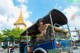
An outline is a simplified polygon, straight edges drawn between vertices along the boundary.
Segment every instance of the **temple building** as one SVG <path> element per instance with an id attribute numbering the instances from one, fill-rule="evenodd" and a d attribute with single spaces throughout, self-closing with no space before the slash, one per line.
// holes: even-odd
<path id="1" fill-rule="evenodd" d="M 24 21 L 22 12 L 22 8 L 21 8 L 19 17 L 18 18 L 14 24 L 14 27 L 18 28 L 16 27 L 18 27 L 22 29 L 26 29 L 27 27 Z"/>

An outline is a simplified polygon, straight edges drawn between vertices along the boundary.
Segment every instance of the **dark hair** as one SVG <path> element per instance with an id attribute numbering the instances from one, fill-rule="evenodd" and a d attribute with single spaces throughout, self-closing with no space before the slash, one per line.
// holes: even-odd
<path id="1" fill-rule="evenodd" d="M 38 23 L 41 22 L 43 22 L 43 19 L 41 17 L 38 21 Z"/>

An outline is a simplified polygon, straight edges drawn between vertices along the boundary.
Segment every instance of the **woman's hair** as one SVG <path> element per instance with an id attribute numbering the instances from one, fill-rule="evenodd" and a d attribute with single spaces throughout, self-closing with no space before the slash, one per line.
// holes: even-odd
<path id="1" fill-rule="evenodd" d="M 41 17 L 38 21 L 38 23 L 43 22 L 43 19 Z"/>
<path id="2" fill-rule="evenodd" d="M 40 18 L 37 23 L 39 27 L 39 23 L 44 21 L 42 20 L 44 19 Z"/>

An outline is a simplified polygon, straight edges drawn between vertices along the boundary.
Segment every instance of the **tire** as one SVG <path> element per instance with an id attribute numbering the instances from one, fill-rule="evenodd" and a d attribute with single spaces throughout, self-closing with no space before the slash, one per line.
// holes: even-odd
<path id="1" fill-rule="evenodd" d="M 33 53 L 49 53 L 47 51 L 42 48 L 39 48 L 35 49 Z"/>

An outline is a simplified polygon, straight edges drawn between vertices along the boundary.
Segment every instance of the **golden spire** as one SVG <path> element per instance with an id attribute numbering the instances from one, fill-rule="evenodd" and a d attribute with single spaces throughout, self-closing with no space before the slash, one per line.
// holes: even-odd
<path id="1" fill-rule="evenodd" d="M 26 25 L 23 18 L 22 11 L 22 6 L 21 8 L 19 17 L 14 24 L 15 25 L 21 25 L 21 24 L 25 26 L 26 28 Z"/>

